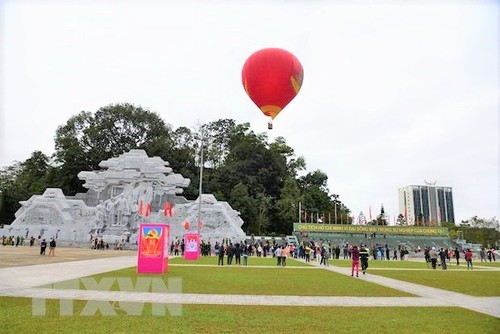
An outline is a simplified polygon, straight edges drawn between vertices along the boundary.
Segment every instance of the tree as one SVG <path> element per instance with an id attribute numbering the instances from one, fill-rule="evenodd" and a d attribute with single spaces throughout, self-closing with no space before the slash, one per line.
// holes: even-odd
<path id="1" fill-rule="evenodd" d="M 185 197 L 192 200 L 198 197 L 201 144 L 203 144 L 203 193 L 214 193 L 218 200 L 229 202 L 234 209 L 239 210 L 245 223 L 243 227 L 248 233 L 276 233 L 282 236 L 291 232 L 293 224 L 297 219 L 298 203 L 303 202 L 305 208 L 315 208 L 318 217 L 333 212 L 334 203 L 328 194 L 327 175 L 319 170 L 298 177 L 299 172 L 306 170 L 305 158 L 296 156 L 283 137 L 277 137 L 273 142 L 269 141 L 266 133 L 251 132 L 249 123 L 238 124 L 232 119 L 222 119 L 206 124 L 195 130 L 182 126 L 174 130 L 155 113 L 141 107 L 126 103 L 104 106 L 94 113 L 83 111 L 71 117 L 65 124 L 58 127 L 55 138 L 56 151 L 52 161 L 40 152 L 36 152 L 26 161 L 0 170 L 0 218 L 3 223 L 12 221 L 20 200 L 24 200 L 48 187 L 60 187 L 67 196 L 86 191 L 77 175 L 82 171 L 98 170 L 100 162 L 117 156 L 132 149 L 144 149 L 149 156 L 158 156 L 169 162 L 172 170 L 192 180 L 184 192 Z M 339 217 L 348 217 L 349 209 L 338 200 L 337 205 Z"/>
<path id="2" fill-rule="evenodd" d="M 358 214 L 357 224 L 360 225 L 366 225 L 367 223 L 366 217 L 365 216 L 363 212 L 361 211 L 359 215 Z"/>
<path id="3" fill-rule="evenodd" d="M 417 216 L 417 221 L 416 219 L 415 225 L 419 226 L 423 226 L 424 224 L 424 217 L 422 213 L 420 212 Z"/>
<path id="4" fill-rule="evenodd" d="M 258 204 L 256 200 L 249 195 L 247 187 L 241 182 L 236 184 L 232 190 L 229 197 L 230 202 L 234 209 L 239 211 L 244 222 L 242 227 L 246 232 L 248 234 L 254 234 L 259 232 L 258 211 Z"/>
<path id="5" fill-rule="evenodd" d="M 303 200 L 303 204 L 304 210 L 308 211 L 317 218 L 320 217 L 324 217 L 324 214 L 328 212 L 330 213 L 335 211 L 335 204 L 329 195 L 329 191 L 327 186 L 328 176 L 320 170 L 316 170 L 316 171 L 308 173 L 298 179 L 298 183 L 301 189 Z M 341 202 L 337 200 L 337 208 L 338 220 L 341 220 L 341 217 L 345 216 L 347 212 L 343 210 Z"/>
<path id="6" fill-rule="evenodd" d="M 320 170 L 316 170 L 316 171 L 308 173 L 304 176 L 300 178 L 299 177 L 299 182 L 304 190 L 312 187 L 316 187 L 320 190 L 326 193 L 328 193 L 327 183 L 328 179 L 328 177 L 325 173 Z"/>
<path id="7" fill-rule="evenodd" d="M 497 217 L 493 217 L 489 219 L 483 218 L 479 218 L 478 216 L 474 216 L 470 218 L 467 222 L 471 227 L 480 228 L 493 229 L 500 230 L 500 226 L 499 221 L 495 218 Z"/>
<path id="8" fill-rule="evenodd" d="M 407 222 L 404 216 L 402 215 L 404 214 L 399 214 L 397 218 L 397 225 L 403 226 L 407 225 Z"/>
<path id="9" fill-rule="evenodd" d="M 56 132 L 55 143 L 56 150 L 55 155 L 56 161 L 60 164 L 59 169 L 60 182 L 59 186 L 66 194 L 71 195 L 83 190 L 82 183 L 76 175 L 81 171 L 98 169 L 100 162 L 133 149 L 143 149 L 151 156 L 159 156 L 166 159 L 172 152 L 174 146 L 171 137 L 171 129 L 164 122 L 159 115 L 141 107 L 126 103 L 121 104 L 112 104 L 101 108 L 93 115 L 89 112 L 83 111 L 77 115 L 70 118 L 66 124 L 59 127 Z"/>
<path id="10" fill-rule="evenodd" d="M 223 165 L 230 150 L 230 145 L 232 137 L 236 132 L 236 124 L 234 120 L 230 119 L 222 119 L 209 123 L 203 127 L 204 135 L 209 145 L 206 154 L 206 162 L 213 168 L 217 168 Z"/>
<path id="11" fill-rule="evenodd" d="M 199 142 L 196 137 L 196 133 L 193 133 L 188 127 L 180 127 L 171 133 L 172 141 L 173 144 L 168 153 L 165 153 L 164 159 L 169 161 L 171 167 L 175 173 L 178 173 L 191 180 L 190 184 L 184 191 L 183 195 L 189 198 L 197 198 L 199 190 L 198 188 L 199 182 L 199 165 L 197 162 L 197 158 L 199 154 Z M 207 189 L 207 185 L 205 181 L 204 188 L 206 190 Z M 207 174 L 207 169 L 204 169 L 205 174 Z M 211 191 L 203 191 L 207 194 Z"/>
<path id="12" fill-rule="evenodd" d="M 36 151 L 32 153 L 31 157 L 23 162 L 19 162 L 9 167 L 4 168 L 0 170 L 0 191 L 2 194 L 2 204 L 0 210 L 0 222 L 3 224 L 10 224 L 15 218 L 15 213 L 21 206 L 19 202 L 27 199 L 34 194 L 42 194 L 47 187 L 53 187 L 55 180 L 54 168 L 49 163 L 49 158 L 40 151 Z"/>
<path id="13" fill-rule="evenodd" d="M 500 238 L 500 232 L 499 223 L 495 216 L 490 219 L 480 218 L 478 216 L 474 216 L 469 219 L 461 222 L 459 227 L 452 228 L 454 231 L 456 228 L 456 235 L 461 234 L 466 241 L 469 242 L 482 244 L 485 247 L 491 247 L 495 245 L 499 242 Z"/>
<path id="14" fill-rule="evenodd" d="M 258 231 L 259 235 L 263 235 L 264 232 L 267 232 L 267 228 L 269 224 L 269 218 L 268 214 L 269 208 L 272 203 L 272 198 L 261 193 L 259 195 L 258 193 L 256 200 L 258 207 L 258 220 L 257 218 Z"/>
<path id="15" fill-rule="evenodd" d="M 281 197 L 277 200 L 276 204 L 277 210 L 277 214 L 281 219 L 281 226 L 277 227 L 281 230 L 284 231 L 289 235 L 293 229 L 293 223 L 298 222 L 298 203 L 303 201 L 303 196 L 302 196 L 296 180 L 290 176 L 285 179 L 284 185 L 281 190 Z"/>
<path id="16" fill-rule="evenodd" d="M 274 142 L 270 144 L 269 149 L 273 152 L 285 159 L 286 169 L 287 174 L 291 177 L 297 178 L 298 172 L 304 170 L 306 166 L 305 159 L 302 157 L 295 157 L 294 151 L 291 147 L 287 145 L 285 139 L 282 137 L 277 137 Z"/>
<path id="17" fill-rule="evenodd" d="M 0 219 L 0 224 L 10 224 L 15 218 L 14 214 L 18 210 L 20 206 L 19 201 L 27 198 L 21 198 L 19 193 L 16 189 L 16 176 L 20 173 L 21 165 L 19 162 L 11 166 L 2 168 L 0 171 L 0 188 L 1 198 Z"/>

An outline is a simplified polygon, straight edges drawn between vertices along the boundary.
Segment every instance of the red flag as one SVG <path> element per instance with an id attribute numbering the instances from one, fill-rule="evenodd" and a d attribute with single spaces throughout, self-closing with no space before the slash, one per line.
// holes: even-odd
<path id="1" fill-rule="evenodd" d="M 187 219 L 184 223 L 184 226 L 185 230 L 189 230 L 190 228 L 190 224 L 188 220 Z"/>
<path id="2" fill-rule="evenodd" d="M 151 208 L 151 204 L 149 202 L 146 206 L 145 213 L 145 217 L 149 217 Z"/>
<path id="3" fill-rule="evenodd" d="M 164 208 L 163 212 L 164 216 L 168 216 L 173 217 L 173 205 L 167 201 L 164 204 Z"/>
<path id="4" fill-rule="evenodd" d="M 203 225 L 201 221 L 199 221 L 198 224 L 198 230 L 201 230 Z"/>
<path id="5" fill-rule="evenodd" d="M 143 203 L 144 202 L 140 201 L 139 208 L 139 216 L 142 216 L 143 214 Z"/>

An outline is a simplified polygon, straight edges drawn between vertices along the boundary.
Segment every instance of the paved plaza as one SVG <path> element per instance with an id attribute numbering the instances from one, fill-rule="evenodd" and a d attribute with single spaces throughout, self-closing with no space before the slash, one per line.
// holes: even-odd
<path id="1" fill-rule="evenodd" d="M 418 297 L 357 297 L 270 295 L 239 295 L 133 292 L 125 291 L 102 291 L 40 288 L 40 286 L 136 266 L 137 258 L 134 251 L 96 251 L 89 249 L 73 249 L 57 248 L 55 257 L 39 256 L 36 249 L 27 247 L 1 247 L 0 252 L 0 296 L 59 299 L 114 301 L 178 304 L 262 305 L 335 306 L 360 306 L 389 307 L 393 306 L 444 307 L 461 307 L 500 318 L 500 297 L 475 297 L 459 293 L 425 286 L 370 274 L 362 275 L 357 279 L 363 280 L 409 293 Z M 329 270 L 344 275 L 350 276 L 350 269 L 333 266 L 318 268 L 318 263 L 312 263 L 311 270 Z M 283 270 L 294 270 L 294 267 L 287 267 Z M 500 270 L 495 267 L 487 270 Z"/>

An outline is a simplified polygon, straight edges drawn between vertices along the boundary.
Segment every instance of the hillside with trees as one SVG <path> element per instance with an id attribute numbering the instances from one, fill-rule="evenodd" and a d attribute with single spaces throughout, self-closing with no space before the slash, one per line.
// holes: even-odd
<path id="1" fill-rule="evenodd" d="M 58 127 L 55 136 L 55 152 L 51 157 L 37 150 L 26 160 L 0 169 L 0 224 L 9 224 L 15 219 L 14 214 L 20 207 L 19 201 L 26 200 L 33 194 L 42 194 L 46 187 L 61 188 L 66 196 L 86 191 L 77 175 L 81 171 L 98 170 L 100 162 L 133 149 L 144 149 L 149 156 L 158 156 L 169 162 L 173 171 L 191 179 L 191 185 L 183 191 L 186 199 L 195 200 L 198 195 L 198 190 L 201 144 L 204 150 L 203 193 L 214 193 L 218 200 L 228 202 L 236 210 L 240 211 L 244 221 L 243 230 L 248 234 L 291 234 L 293 223 L 298 222 L 299 202 L 308 222 L 335 223 L 333 216 L 340 222 L 343 216 L 343 223 L 351 223 L 349 209 L 336 198 L 332 199 L 327 186 L 328 176 L 320 170 L 307 171 L 304 157 L 297 157 L 292 147 L 287 145 L 285 138 L 279 137 L 272 141 L 263 133 L 253 133 L 248 123 L 238 124 L 232 119 L 220 119 L 194 129 L 184 126 L 174 129 L 157 114 L 139 106 L 126 103 L 107 105 L 94 113 L 83 111 L 73 116 L 64 124 Z"/>

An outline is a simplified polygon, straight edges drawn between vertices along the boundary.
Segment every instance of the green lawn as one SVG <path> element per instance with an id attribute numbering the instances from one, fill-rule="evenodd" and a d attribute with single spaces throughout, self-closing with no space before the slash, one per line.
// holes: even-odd
<path id="1" fill-rule="evenodd" d="M 169 259 L 169 264 L 178 264 L 201 265 L 218 265 L 218 257 L 214 256 L 209 257 L 202 257 L 198 260 L 191 260 L 187 261 L 182 257 L 178 257 Z M 268 257 L 257 257 L 253 256 L 248 258 L 248 266 L 277 266 L 277 262 L 276 258 Z M 286 261 L 286 266 L 295 267 L 297 266 L 302 267 L 310 266 L 304 262 L 288 258 Z M 224 266 L 228 265 L 227 264 L 227 256 L 225 256 L 224 261 Z M 237 267 L 239 266 L 235 264 L 234 258 L 232 266 Z M 241 258 L 241 266 L 243 266 L 243 258 Z"/>
<path id="2" fill-rule="evenodd" d="M 500 268 L 500 259 L 499 261 L 491 262 L 481 262 L 477 260 L 475 260 L 474 262 L 473 260 L 473 265 L 476 266 L 480 266 L 491 267 Z"/>
<path id="3" fill-rule="evenodd" d="M 372 274 L 428 286 L 457 292 L 474 296 L 500 296 L 500 271 L 463 271 L 441 270 L 412 271 L 404 270 L 398 271 L 394 270 L 373 270 Z"/>
<path id="4" fill-rule="evenodd" d="M 151 316 L 151 305 L 146 305 L 142 316 L 130 316 L 123 314 L 112 316 L 79 316 L 86 302 L 74 301 L 74 316 L 59 316 L 59 302 L 50 300 L 46 304 L 46 316 L 34 317 L 31 313 L 31 299 L 21 298 L 0 297 L 0 321 L 4 333 L 130 333 L 134 332 L 147 333 L 237 333 L 248 332 L 271 333 L 393 333 L 401 334 L 412 333 L 424 334 L 429 333 L 479 333 L 484 334 L 497 333 L 500 326 L 500 319 L 459 308 L 377 307 L 304 307 L 288 306 L 284 307 L 254 306 L 186 305 L 182 306 L 181 316 L 170 316 L 167 311 L 166 316 Z"/>
<path id="5" fill-rule="evenodd" d="M 182 305 L 181 316 L 172 316 L 168 313 L 164 316 L 152 315 L 151 304 L 146 304 L 142 315 L 128 316 L 118 304 L 113 304 L 118 315 L 112 316 L 84 316 L 79 314 L 87 302 L 74 301 L 74 316 L 59 316 L 59 301 L 47 300 L 45 317 L 32 317 L 31 298 L 0 297 L 0 320 L 3 324 L 1 332 L 52 333 L 56 327 L 58 333 L 127 333 L 138 331 L 146 333 L 162 332 L 175 333 L 230 333 L 256 331 L 274 333 L 306 332 L 313 333 L 416 333 L 497 333 L 500 326 L 500 319 L 464 309 L 449 307 L 346 307 L 341 305 L 337 307 L 267 306 Z M 287 267 L 276 267 L 274 258 L 249 258 L 249 267 L 235 266 L 216 267 L 216 256 L 193 261 L 185 261 L 181 258 L 171 259 L 168 273 L 152 277 L 182 278 L 182 292 L 187 293 L 221 294 L 284 295 L 319 296 L 382 296 L 386 297 L 405 296 L 409 294 L 329 271 L 289 259 Z M 370 261 L 371 274 L 379 275 L 477 296 L 500 296 L 500 271 L 428 270 L 424 262 L 402 261 Z M 97 282 L 104 278 L 129 277 L 133 280 L 152 275 L 138 275 L 135 267 L 93 276 Z M 348 260 L 333 260 L 332 265 L 346 267 L 351 265 Z M 119 289 L 116 283 L 114 289 Z"/>
<path id="6" fill-rule="evenodd" d="M 259 268 L 230 266 L 216 267 L 196 266 L 169 266 L 169 272 L 159 277 L 170 278 L 182 278 L 182 289 L 184 293 L 226 294 L 277 295 L 326 296 L 385 296 L 389 297 L 406 296 L 413 296 L 410 294 L 343 275 L 313 267 L 292 267 L 288 268 L 278 267 Z M 130 277 L 134 280 L 142 276 L 149 277 L 151 276 L 136 274 L 136 267 L 125 269 L 93 276 L 98 283 L 103 277 L 115 278 L 120 277 Z M 114 284 L 113 289 L 118 291 L 118 285 Z"/>
<path id="7" fill-rule="evenodd" d="M 428 268 L 426 263 L 422 261 L 423 262 L 417 261 L 399 261 L 401 260 L 390 261 L 382 260 L 384 261 L 370 259 L 368 263 L 369 263 L 369 268 L 393 268 L 414 269 L 418 269 L 427 270 Z M 330 260 L 330 264 L 334 266 L 343 267 L 351 267 L 351 260 L 343 260 Z M 448 264 L 448 268 L 453 270 L 458 268 L 461 269 L 466 269 L 465 261 L 462 266 L 457 266 L 454 263 Z"/>

